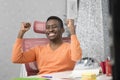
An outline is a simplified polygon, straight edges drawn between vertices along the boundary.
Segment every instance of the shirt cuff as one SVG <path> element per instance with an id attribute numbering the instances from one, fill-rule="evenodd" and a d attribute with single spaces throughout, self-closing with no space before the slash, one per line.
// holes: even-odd
<path id="1" fill-rule="evenodd" d="M 71 35 L 71 39 L 74 40 L 72 39 L 77 39 L 77 36 L 74 34 L 75 35 Z"/>
<path id="2" fill-rule="evenodd" d="M 23 40 L 24 39 L 17 38 L 16 41 L 17 43 L 21 43 Z"/>

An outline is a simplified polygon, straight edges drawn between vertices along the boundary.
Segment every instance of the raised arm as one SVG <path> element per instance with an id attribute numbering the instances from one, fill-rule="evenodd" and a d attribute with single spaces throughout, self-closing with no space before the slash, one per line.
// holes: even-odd
<path id="1" fill-rule="evenodd" d="M 31 49 L 25 52 L 23 52 L 22 47 L 22 43 L 23 39 L 22 39 L 25 33 L 26 32 L 30 29 L 31 25 L 30 23 L 24 23 L 24 21 L 21 25 L 20 31 L 19 32 L 15 43 L 13 47 L 12 54 L 12 62 L 15 63 L 23 63 L 30 62 L 35 60 L 35 53 L 34 55 L 35 52 L 34 51 L 36 50 L 32 49 Z"/>
<path id="2" fill-rule="evenodd" d="M 80 46 L 79 40 L 77 38 L 75 29 L 74 20 L 72 19 L 68 19 L 67 21 L 67 25 L 69 29 L 71 36 L 71 59 L 75 61 L 80 60 L 82 57 L 82 50 Z"/>

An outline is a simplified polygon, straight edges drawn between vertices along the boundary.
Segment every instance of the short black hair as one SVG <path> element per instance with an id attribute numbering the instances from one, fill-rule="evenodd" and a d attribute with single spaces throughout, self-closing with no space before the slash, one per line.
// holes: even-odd
<path id="1" fill-rule="evenodd" d="M 60 24 L 61 28 L 65 28 L 63 26 L 63 22 L 59 17 L 55 16 L 52 16 L 48 17 L 47 21 L 51 20 L 49 19 L 54 19 L 58 21 Z"/>

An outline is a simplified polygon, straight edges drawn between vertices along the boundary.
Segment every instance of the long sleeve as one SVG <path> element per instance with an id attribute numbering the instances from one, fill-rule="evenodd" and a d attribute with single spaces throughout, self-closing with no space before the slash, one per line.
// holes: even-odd
<path id="1" fill-rule="evenodd" d="M 82 55 L 82 50 L 80 46 L 80 44 L 78 40 L 76 35 L 71 35 L 71 57 L 73 61 L 76 61 L 81 59 Z"/>
<path id="2" fill-rule="evenodd" d="M 24 63 L 28 62 L 35 61 L 35 49 L 34 48 L 27 51 L 23 52 L 22 47 L 22 39 L 17 39 L 13 47 L 12 54 L 12 62 L 15 63 Z"/>

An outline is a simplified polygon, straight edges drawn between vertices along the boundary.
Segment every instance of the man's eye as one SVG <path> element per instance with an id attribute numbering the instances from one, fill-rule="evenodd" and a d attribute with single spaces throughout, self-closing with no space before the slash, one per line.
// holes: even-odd
<path id="1" fill-rule="evenodd" d="M 59 27 L 56 25 L 51 25 L 49 26 L 50 25 L 46 26 L 46 29 L 55 28 Z"/>
<path id="2" fill-rule="evenodd" d="M 55 28 L 58 27 L 56 26 L 58 25 L 55 25 L 51 27 Z"/>

